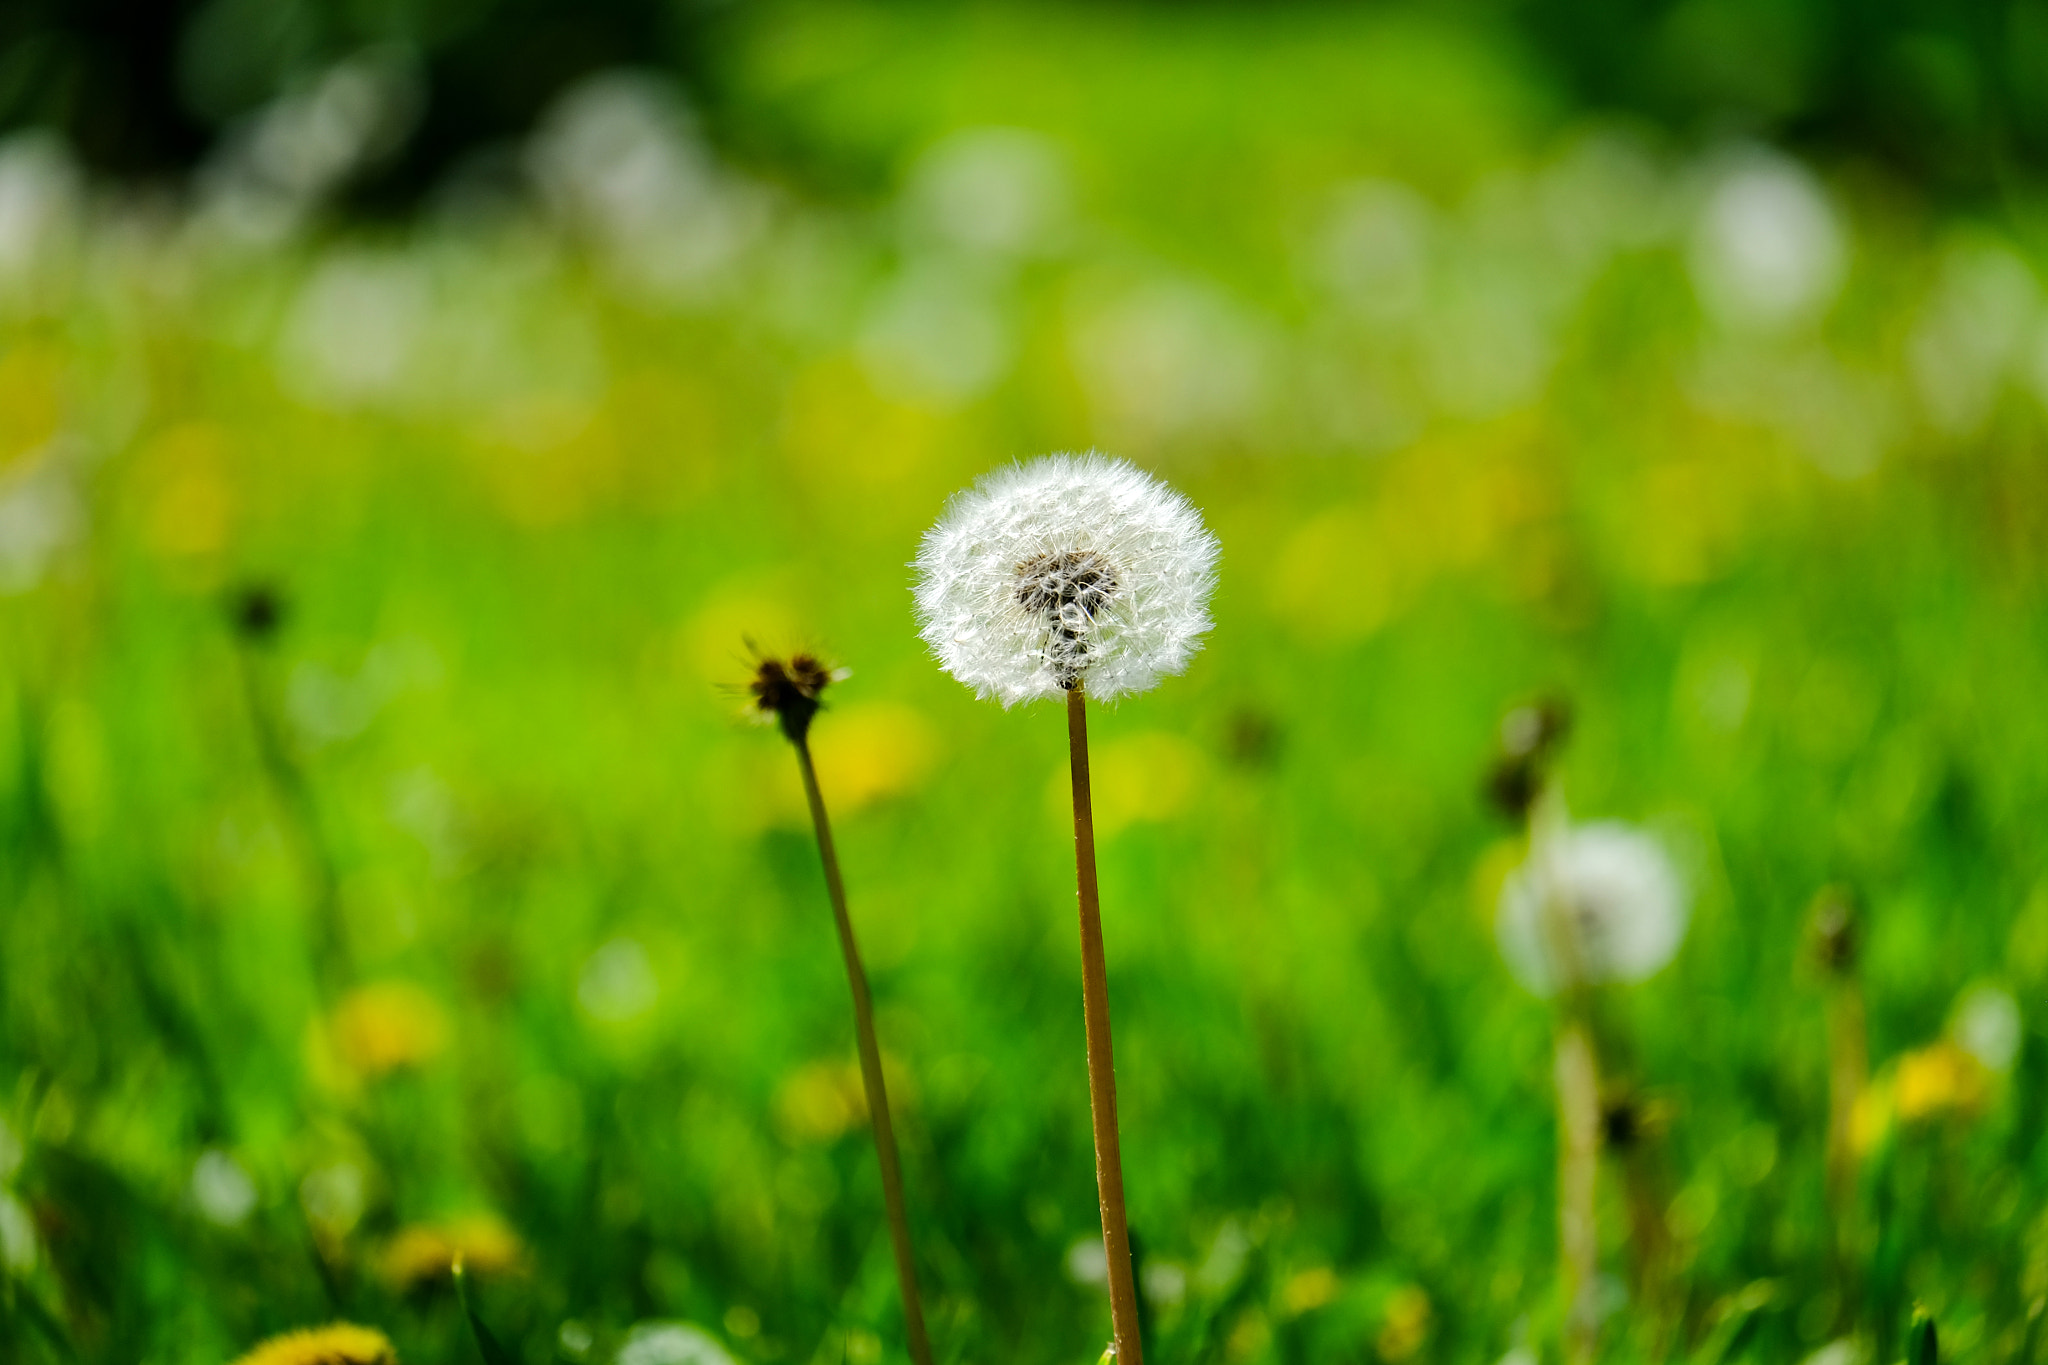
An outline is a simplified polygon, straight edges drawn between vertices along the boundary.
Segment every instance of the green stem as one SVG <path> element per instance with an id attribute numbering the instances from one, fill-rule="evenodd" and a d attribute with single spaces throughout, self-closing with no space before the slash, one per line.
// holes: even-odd
<path id="1" fill-rule="evenodd" d="M 794 742 L 823 866 L 853 1000 L 859 1058 L 880 1170 L 897 1274 L 903 1302 L 909 1349 L 914 1365 L 931 1365 L 931 1353 L 918 1290 L 898 1155 L 874 1025 L 870 991 L 847 908 L 843 881 L 820 788 L 806 737 L 795 737 Z"/>
<path id="2" fill-rule="evenodd" d="M 1088 1070 L 1099 1195 L 1117 1365 L 1143 1365 L 1140 1316 L 1130 1247 L 1121 1167 L 1109 1004 L 1097 882 L 1084 691 L 1078 679 L 1067 693 Z"/>
<path id="3" fill-rule="evenodd" d="M 1579 1018 L 1569 1013 L 1562 1019 L 1556 1042 L 1555 1077 L 1559 1110 L 1559 1230 L 1564 1279 L 1566 1361 L 1576 1365 L 1592 1360 L 1597 1342 L 1596 1291 L 1597 1259 L 1597 1177 L 1600 1114 L 1597 1060 L 1589 1031 Z"/>
<path id="4" fill-rule="evenodd" d="M 298 845 L 302 865 L 314 883 L 315 980 L 328 1001 L 339 995 L 346 976 L 347 943 L 342 924 L 339 875 L 323 834 L 316 804 L 304 773 L 290 753 L 273 704 L 272 691 L 252 647 L 244 642 L 237 650 L 244 696 L 260 759 L 283 811 L 288 830 Z"/>

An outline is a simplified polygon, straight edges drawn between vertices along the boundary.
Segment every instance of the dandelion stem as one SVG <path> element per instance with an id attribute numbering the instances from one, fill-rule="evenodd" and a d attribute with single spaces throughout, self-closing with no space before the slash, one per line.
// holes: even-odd
<path id="1" fill-rule="evenodd" d="M 1556 1041 L 1555 1074 L 1559 1112 L 1559 1222 L 1565 1309 L 1565 1359 L 1575 1365 L 1593 1359 L 1598 1325 L 1595 1309 L 1597 1262 L 1597 1178 L 1600 1118 L 1598 1066 L 1589 1028 L 1575 1010 L 1562 1016 Z"/>
<path id="2" fill-rule="evenodd" d="M 1067 693 L 1087 1052 L 1098 1184 L 1117 1365 L 1142 1365 L 1142 1342 L 1121 1168 L 1110 1016 L 1097 883 L 1084 690 L 1078 679 Z"/>
<path id="3" fill-rule="evenodd" d="M 873 1132 L 904 1313 L 909 1352 L 914 1365 L 931 1365 L 931 1353 L 918 1290 L 898 1154 L 874 1024 L 870 989 L 847 908 L 843 882 L 826 812 L 806 736 L 792 736 L 811 814 L 853 1000 L 858 1050 L 865 1094 Z"/>
<path id="4" fill-rule="evenodd" d="M 288 831 L 297 844 L 301 862 L 313 883 L 316 982 L 325 996 L 338 996 L 346 973 L 348 945 L 342 922 L 339 875 L 324 837 L 317 806 L 305 774 L 291 754 L 274 706 L 273 689 L 252 647 L 244 641 L 237 649 L 239 668 L 247 711 L 261 762 L 283 814 Z"/>
<path id="5" fill-rule="evenodd" d="M 1833 1248 L 1842 1314 L 1846 1320 L 1855 1299 L 1857 1273 L 1856 1190 L 1859 1163 L 1855 1140 L 1855 1114 L 1868 1079 L 1867 1023 L 1863 998 L 1858 982 L 1846 972 L 1830 988 L 1827 1019 L 1829 1052 L 1829 1116 L 1826 1151 L 1826 1187 L 1832 1211 L 1835 1235 Z"/>

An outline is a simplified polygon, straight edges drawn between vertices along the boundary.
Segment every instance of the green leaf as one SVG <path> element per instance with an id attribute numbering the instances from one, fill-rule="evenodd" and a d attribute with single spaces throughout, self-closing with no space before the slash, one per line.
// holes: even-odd
<path id="1" fill-rule="evenodd" d="M 1938 1365 L 1939 1358 L 1937 1334 L 1935 1322 L 1925 1309 L 1916 1306 L 1913 1321 L 1908 1333 L 1907 1365 Z"/>
<path id="2" fill-rule="evenodd" d="M 483 1322 L 474 1306 L 469 1293 L 467 1275 L 459 1258 L 453 1265 L 453 1275 L 459 1298 L 470 1325 L 480 1353 L 486 1365 L 516 1365 L 513 1356 L 495 1337 Z"/>
<path id="3" fill-rule="evenodd" d="M 14 1300 L 23 1317 L 43 1335 L 49 1344 L 67 1360 L 76 1361 L 81 1357 L 64 1326 L 32 1290 L 27 1285 L 18 1285 L 13 1292 Z"/>

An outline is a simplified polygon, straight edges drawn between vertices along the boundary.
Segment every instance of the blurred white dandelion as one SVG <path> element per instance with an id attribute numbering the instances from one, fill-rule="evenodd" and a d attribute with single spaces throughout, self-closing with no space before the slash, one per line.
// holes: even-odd
<path id="1" fill-rule="evenodd" d="M 733 1356 L 709 1333 L 691 1324 L 682 1322 L 642 1322 L 630 1329 L 615 1358 L 617 1365 L 736 1365 Z"/>
<path id="2" fill-rule="evenodd" d="M 2013 251 L 1996 243 L 1972 241 L 1954 244 L 1945 251 L 1934 288 L 1908 342 L 1908 365 L 1923 409 L 1933 427 L 1945 435 L 1967 437 L 1983 429 L 2010 379 L 2020 377 L 2026 344 L 2033 334 L 2040 290 L 2030 266 Z"/>
<path id="3" fill-rule="evenodd" d="M 249 1175 L 229 1153 L 216 1148 L 203 1152 L 195 1163 L 191 1180 L 191 1191 L 194 1204 L 209 1221 L 224 1227 L 235 1227 L 246 1221 L 258 1201 L 258 1193 Z"/>
<path id="4" fill-rule="evenodd" d="M 607 1023 L 622 1023 L 642 1015 L 654 1005 L 660 988 L 645 949 L 634 939 L 621 937 L 605 943 L 587 961 L 579 979 L 577 997 L 584 1010 L 594 1018 Z"/>
<path id="5" fill-rule="evenodd" d="M 1266 402 L 1283 350 L 1278 330 L 1213 285 L 1190 280 L 1163 278 L 1121 288 L 1085 281 L 1075 289 L 1069 346 L 1098 428 L 1119 443 L 1147 447 L 1182 438 L 1205 439 L 1248 432 Z"/>
<path id="6" fill-rule="evenodd" d="M 72 444 L 58 440 L 0 472 L 0 593 L 23 593 L 39 583 L 61 553 L 85 536 L 88 512 L 78 484 L 83 457 Z"/>
<path id="7" fill-rule="evenodd" d="M 1023 256 L 1048 252 L 1064 244 L 1069 230 L 1071 193 L 1065 160 L 1058 146 L 1045 136 L 1024 129 L 987 127 L 959 130 L 936 143 L 920 157 L 906 183 L 901 206 L 906 228 L 914 234 L 973 251 L 1003 256 Z"/>
<path id="8" fill-rule="evenodd" d="M 1670 962 L 1683 938 L 1689 917 L 1685 888 L 1667 853 L 1655 838 L 1620 822 L 1596 822 L 1536 833 L 1531 858 L 1509 876 L 1501 889 L 1496 926 L 1501 951 L 1514 975 L 1536 995 L 1551 996 L 1564 986 L 1642 980 Z"/>
<path id="9" fill-rule="evenodd" d="M 2018 1005 L 2011 993 L 2001 988 L 1987 984 L 1972 987 L 1959 998 L 1950 1026 L 1950 1032 L 1956 1044 L 1992 1072 L 2001 1074 L 2010 1070 L 2019 1055 L 2023 1033 L 2022 1020 Z"/>
<path id="10" fill-rule="evenodd" d="M 367 1199 L 367 1182 L 362 1167 L 345 1160 L 317 1168 L 307 1174 L 300 1184 L 299 1194 L 301 1203 L 310 1221 L 326 1235 L 340 1237 L 352 1230 L 362 1217 Z"/>
<path id="11" fill-rule="evenodd" d="M 1833 301 L 1845 273 L 1847 250 L 1843 229 L 1823 186 L 1801 163 L 1772 149 L 1752 148 L 1736 155 L 1713 182 L 1695 226 L 1690 255 L 1691 272 L 1701 302 L 1719 323 L 1740 330 L 1776 330 L 1812 319 Z"/>
<path id="12" fill-rule="evenodd" d="M 34 1269 L 40 1258 L 40 1245 L 33 1219 L 26 1205 L 10 1191 L 0 1190 L 0 1265 L 18 1275 L 25 1274 Z"/>
<path id="13" fill-rule="evenodd" d="M 1162 678 L 1184 670 L 1211 624 L 1207 609 L 1220 548 L 1191 503 L 1160 481 L 1127 463 L 1097 454 L 1060 454 L 999 470 L 954 499 L 924 538 L 917 561 L 916 601 L 923 637 L 945 669 L 981 696 L 1005 704 L 1059 696 L 1080 684 L 1099 699 L 1148 690 Z"/>
<path id="14" fill-rule="evenodd" d="M 597 244 L 628 286 L 666 298 L 694 299 L 729 281 L 732 268 L 769 226 L 769 203 L 760 190 L 721 166 L 703 137 L 697 120 L 670 84 L 657 77 L 633 71 L 610 71 L 590 77 L 567 92 L 544 117 L 527 153 L 527 165 L 548 206 L 565 226 Z"/>
<path id="15" fill-rule="evenodd" d="M 399 403 L 413 396 L 424 380 L 420 363 L 434 304 L 432 281 L 421 259 L 405 252 L 346 249 L 329 255 L 312 271 L 294 298 L 278 340 L 277 364 L 286 387 L 312 405 L 333 408 Z"/>
<path id="16" fill-rule="evenodd" d="M 1064 1258 L 1064 1267 L 1069 1280 L 1079 1286 L 1106 1289 L 1108 1284 L 1108 1265 L 1107 1252 L 1102 1238 L 1098 1236 L 1079 1238 L 1071 1244 Z"/>
<path id="17" fill-rule="evenodd" d="M 964 402 L 980 395 L 1005 375 L 1015 351 L 1003 281 L 988 269 L 943 253 L 913 260 L 879 292 L 869 308 L 858 342 L 864 367 L 881 391 L 908 401 L 943 406 Z"/>
<path id="18" fill-rule="evenodd" d="M 35 279 L 69 243 L 76 229 L 82 195 L 81 177 L 66 145 L 52 133 L 37 130 L 15 134 L 0 142 L 0 286 L 19 287 Z"/>
<path id="19" fill-rule="evenodd" d="M 414 62 L 401 48 L 378 48 L 358 53 L 321 71 L 236 123 L 199 172 L 199 224 L 234 242 L 270 246 L 294 233 L 344 185 L 403 146 L 424 107 L 424 90 Z"/>
<path id="20" fill-rule="evenodd" d="M 1427 302 L 1437 235 L 1436 212 L 1418 192 L 1399 182 L 1371 180 L 1348 185 L 1339 192 L 1321 236 L 1318 271 L 1340 303 L 1370 324 L 1390 326 L 1406 322 L 1420 312 Z"/>

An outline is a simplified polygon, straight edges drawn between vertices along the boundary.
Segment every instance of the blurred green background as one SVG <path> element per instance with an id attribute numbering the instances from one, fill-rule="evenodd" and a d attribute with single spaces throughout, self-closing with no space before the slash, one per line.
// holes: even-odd
<path id="1" fill-rule="evenodd" d="M 475 1358 L 443 1267 L 465 1250 L 484 1315 L 525 1361 L 704 1361 L 617 1351 L 633 1323 L 693 1321 L 740 1361 L 859 1365 L 903 1356 L 837 950 L 787 746 L 743 717 L 750 647 L 813 648 L 852 670 L 814 732 L 889 1053 L 933 1333 L 947 1362 L 1095 1362 L 1105 1340 L 1058 711 L 979 704 L 921 653 L 905 567 L 948 494 L 1011 458 L 1099 446 L 1161 473 L 1198 503 L 1225 547 L 1211 644 L 1186 676 L 1096 715 L 1102 874 L 1131 1208 L 1158 1362 L 1553 1359 L 1557 1291 L 1550 1013 L 1500 963 L 1492 899 L 1520 846 L 1479 795 L 1504 710 L 1558 692 L 1578 716 L 1561 777 L 1575 814 L 1648 824 L 1683 866 L 1694 918 L 1675 964 L 1604 1003 L 1662 1123 L 1653 1206 L 1672 1240 L 1674 1299 L 1655 1313 L 1632 1297 L 1622 1180 L 1603 1190 L 1611 1359 L 1893 1360 L 1917 1300 L 1958 1359 L 2033 1360 L 2048 1298 L 2047 878 L 2038 830 L 2048 803 L 2048 311 L 2040 294 L 2048 5 L 1282 6 L 275 4 L 14 4 L 0 24 L 0 861 L 0 1357 L 225 1363 L 270 1332 L 343 1317 L 381 1327 L 410 1362 Z M 1806 941 L 1809 904 L 1831 882 L 1857 890 L 1876 1097 L 1842 1235 L 1823 1195 L 1828 993 Z M 1984 1000 L 2018 1002 L 2018 1046 L 1948 1066 Z"/>

